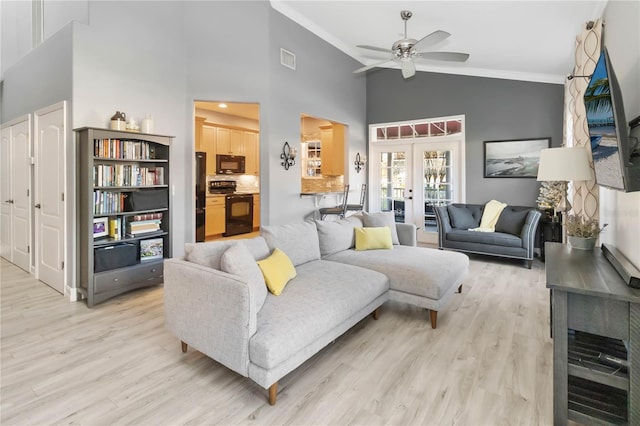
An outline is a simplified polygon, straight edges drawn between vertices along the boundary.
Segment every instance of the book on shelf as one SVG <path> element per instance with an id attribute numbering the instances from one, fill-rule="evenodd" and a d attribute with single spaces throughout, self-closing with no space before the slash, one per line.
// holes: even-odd
<path id="1" fill-rule="evenodd" d="M 150 260 L 159 259 L 163 258 L 163 238 L 153 238 L 153 239 L 140 240 L 140 261 L 142 262 Z"/>
<path id="2" fill-rule="evenodd" d="M 108 138 L 106 139 L 94 139 L 94 157 L 98 158 L 119 159 L 142 160 L 151 159 L 151 148 L 149 142 L 142 141 L 113 139 Z"/>
<path id="3" fill-rule="evenodd" d="M 121 239 L 122 237 L 122 218 L 118 217 L 116 218 L 110 218 L 109 221 L 109 237 L 113 238 L 114 239 Z"/>
<path id="4" fill-rule="evenodd" d="M 150 167 L 143 167 L 133 164 L 97 164 L 93 166 L 93 182 L 95 187 L 126 186 L 147 186 L 164 185 L 164 167 L 160 166 Z"/>
<path id="5" fill-rule="evenodd" d="M 132 216 L 132 221 L 136 221 L 155 220 L 161 220 L 163 216 L 163 213 L 159 212 L 155 213 L 151 213 L 139 214 Z"/>
<path id="6" fill-rule="evenodd" d="M 152 220 L 150 221 L 146 221 L 132 222 L 128 223 L 127 228 L 127 233 L 134 235 L 141 233 L 160 231 L 160 226 L 161 220 Z"/>

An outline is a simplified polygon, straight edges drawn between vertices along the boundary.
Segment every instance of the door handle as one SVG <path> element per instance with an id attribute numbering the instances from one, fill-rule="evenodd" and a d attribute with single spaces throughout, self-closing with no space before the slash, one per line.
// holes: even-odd
<path id="1" fill-rule="evenodd" d="M 41 208 L 41 204 L 39 203 L 37 204 L 35 204 L 34 207 L 40 209 Z"/>
<path id="2" fill-rule="evenodd" d="M 6 200 L 5 203 L 12 204 L 14 203 L 14 201 L 10 199 L 8 200 Z"/>

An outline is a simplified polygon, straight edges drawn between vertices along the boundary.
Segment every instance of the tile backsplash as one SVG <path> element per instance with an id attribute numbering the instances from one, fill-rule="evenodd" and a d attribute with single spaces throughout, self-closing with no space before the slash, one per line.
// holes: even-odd
<path id="1" fill-rule="evenodd" d="M 259 177 L 252 175 L 226 175 L 222 176 L 216 175 L 208 175 L 207 178 L 207 187 L 209 182 L 213 180 L 231 180 L 236 181 L 237 185 L 236 192 L 258 193 L 260 190 L 260 186 Z"/>

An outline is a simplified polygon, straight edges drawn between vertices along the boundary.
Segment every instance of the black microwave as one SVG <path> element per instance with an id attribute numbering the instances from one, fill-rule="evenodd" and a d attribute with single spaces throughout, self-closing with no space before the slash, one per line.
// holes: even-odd
<path id="1" fill-rule="evenodd" d="M 216 174 L 245 174 L 245 156 L 223 155 L 216 155 Z"/>

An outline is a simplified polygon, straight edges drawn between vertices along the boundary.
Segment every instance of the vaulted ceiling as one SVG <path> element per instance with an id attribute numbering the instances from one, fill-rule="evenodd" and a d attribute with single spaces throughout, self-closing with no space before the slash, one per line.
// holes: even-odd
<path id="1" fill-rule="evenodd" d="M 466 1 L 377 1 L 271 0 L 272 7 L 365 65 L 385 59 L 385 55 L 359 48 L 355 45 L 371 45 L 390 49 L 394 42 L 403 37 L 404 23 L 400 17 L 401 10 L 409 10 L 414 14 L 408 22 L 408 37 L 418 39 L 436 30 L 443 30 L 452 34 L 449 38 L 433 46 L 433 51 L 452 51 L 470 53 L 470 58 L 464 64 L 421 60 L 417 67 L 418 71 L 427 71 L 562 84 L 573 67 L 575 39 L 587 22 L 602 17 L 607 0 L 589 1 L 544 1 L 540 0 Z M 399 68 L 392 62 L 383 65 L 392 68 Z"/>

